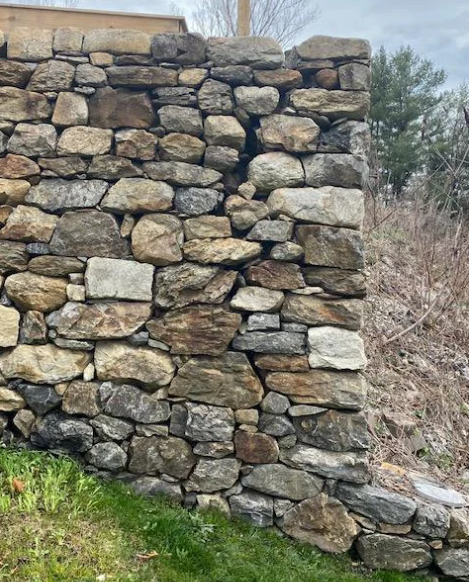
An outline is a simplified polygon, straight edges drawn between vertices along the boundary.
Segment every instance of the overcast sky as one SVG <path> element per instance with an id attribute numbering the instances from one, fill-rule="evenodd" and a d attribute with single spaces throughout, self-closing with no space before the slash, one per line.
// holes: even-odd
<path id="1" fill-rule="evenodd" d="M 449 74 L 448 85 L 453 86 L 469 79 L 469 0 L 311 0 L 312 4 L 318 6 L 321 13 L 320 18 L 310 24 L 297 40 L 301 40 L 315 34 L 364 37 L 370 40 L 375 50 L 381 45 L 393 50 L 403 45 L 409 44 L 420 54 L 433 60 L 437 66 L 445 68 Z M 86 0 L 80 0 L 79 8 L 88 8 L 163 14 L 169 12 L 170 0 Z M 190 0 L 174 0 L 184 11 L 190 23 L 190 15 L 194 2 Z"/>

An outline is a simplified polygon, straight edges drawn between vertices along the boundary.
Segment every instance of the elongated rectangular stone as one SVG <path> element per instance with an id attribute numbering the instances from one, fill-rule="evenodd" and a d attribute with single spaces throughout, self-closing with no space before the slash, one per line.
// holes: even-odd
<path id="1" fill-rule="evenodd" d="M 86 296 L 91 299 L 122 299 L 140 301 L 151 301 L 154 269 L 153 265 L 131 261 L 107 258 L 93 257 L 88 260 L 85 276 Z"/>

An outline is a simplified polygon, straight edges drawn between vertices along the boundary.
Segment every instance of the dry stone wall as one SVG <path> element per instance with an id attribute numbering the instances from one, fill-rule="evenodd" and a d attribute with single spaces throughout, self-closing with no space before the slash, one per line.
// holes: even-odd
<path id="1" fill-rule="evenodd" d="M 77 454 L 91 471 L 127 481 L 140 492 L 169 494 L 190 506 L 216 506 L 263 527 L 276 525 L 287 534 L 331 552 L 345 552 L 355 544 L 366 565 L 406 570 L 427 568 L 434 560 L 446 575 L 469 577 L 469 526 L 464 513 L 454 513 L 370 486 L 366 455 L 369 442 L 363 410 L 366 398 L 364 349 L 359 333 L 365 291 L 361 229 L 369 134 L 365 119 L 370 104 L 370 45 L 363 40 L 314 37 L 287 53 L 287 63 L 278 43 L 266 38 L 207 39 L 193 34 L 160 34 L 152 37 L 137 31 L 58 29 L 56 33 L 18 28 L 3 45 L 0 72 L 0 426 L 4 442 L 28 442 L 31 446 Z"/>

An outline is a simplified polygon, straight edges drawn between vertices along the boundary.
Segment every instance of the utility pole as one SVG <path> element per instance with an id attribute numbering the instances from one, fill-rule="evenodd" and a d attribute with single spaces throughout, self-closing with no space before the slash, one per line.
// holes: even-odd
<path id="1" fill-rule="evenodd" d="M 250 17 L 251 13 L 250 6 L 250 0 L 238 0 L 238 36 L 250 36 Z"/>

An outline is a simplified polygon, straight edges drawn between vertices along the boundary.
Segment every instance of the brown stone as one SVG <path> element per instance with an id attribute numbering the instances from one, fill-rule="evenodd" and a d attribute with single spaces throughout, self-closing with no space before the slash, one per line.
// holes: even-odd
<path id="1" fill-rule="evenodd" d="M 0 240 L 0 273 L 6 273 L 12 271 L 24 271 L 27 267 L 29 255 L 26 250 L 26 244 L 20 242 L 4 241 Z"/>
<path id="2" fill-rule="evenodd" d="M 130 91 L 123 89 L 114 89 L 110 87 L 106 87 L 97 90 L 95 94 L 91 96 L 89 103 L 90 119 L 90 125 L 95 127 L 108 128 L 128 127 L 132 128 L 143 129 L 150 128 L 153 124 L 155 119 L 150 98 L 146 93 Z"/>
<path id="3" fill-rule="evenodd" d="M 339 84 L 339 79 L 337 71 L 333 69 L 329 69 L 325 68 L 327 69 L 322 69 L 317 72 L 315 76 L 315 79 L 319 87 L 330 90 L 338 88 Z"/>
<path id="4" fill-rule="evenodd" d="M 241 323 L 242 319 L 241 315 L 229 312 L 219 306 L 195 306 L 167 312 L 163 317 L 152 320 L 146 326 L 152 338 L 162 341 L 171 346 L 171 353 L 180 354 L 190 354 L 219 355 L 226 351 Z"/>
<path id="5" fill-rule="evenodd" d="M 272 86 L 282 91 L 287 91 L 301 86 L 303 81 L 302 76 L 300 72 L 292 69 L 277 69 L 273 70 L 262 70 L 254 72 L 254 77 L 255 83 L 259 86 Z"/>
<path id="6" fill-rule="evenodd" d="M 58 96 L 54 109 L 52 119 L 53 125 L 59 126 L 87 125 L 88 120 L 88 106 L 86 96 L 73 92 L 61 92 Z"/>
<path id="7" fill-rule="evenodd" d="M 117 132 L 115 136 L 116 146 L 116 155 L 137 159 L 146 160 L 151 160 L 155 158 L 157 138 L 155 135 L 144 130 L 130 129 L 125 129 Z"/>
<path id="8" fill-rule="evenodd" d="M 285 394 L 294 402 L 300 404 L 309 404 L 340 409 L 360 410 L 364 406 L 366 397 L 366 382 L 361 375 L 351 372 L 338 372 L 323 370 L 311 370 L 307 372 L 298 373 L 280 372 L 273 372 L 266 375 L 266 386 L 270 389 Z"/>
<path id="9" fill-rule="evenodd" d="M 259 243 L 246 241 L 233 238 L 226 238 L 222 239 L 197 239 L 189 241 L 184 244 L 184 258 L 205 264 L 210 263 L 229 265 L 234 265 L 241 264 L 257 257 L 261 254 L 262 247 Z"/>
<path id="10" fill-rule="evenodd" d="M 320 267 L 307 267 L 303 269 L 303 275 L 307 284 L 313 286 L 318 286 L 328 293 L 347 296 L 363 296 L 366 292 L 366 283 L 364 274 L 354 270 Z"/>
<path id="11" fill-rule="evenodd" d="M 0 231 L 0 238 L 26 242 L 49 242 L 51 238 L 58 221 L 57 217 L 46 213 L 36 208 L 27 206 L 17 206 L 9 216 L 6 224 Z"/>
<path id="12" fill-rule="evenodd" d="M 235 435 L 236 457 L 247 463 L 261 464 L 274 463 L 278 462 L 279 448 L 277 442 L 273 437 L 262 433 L 250 433 L 242 430 L 238 430 Z"/>
<path id="13" fill-rule="evenodd" d="M 0 227 L 4 226 L 13 210 L 13 207 L 9 206 L 0 206 Z"/>
<path id="14" fill-rule="evenodd" d="M 66 349 L 61 349 L 51 344 L 37 346 L 19 345 L 10 352 L 0 356 L 0 372 L 7 378 L 19 378 L 37 384 L 56 384 L 74 379 L 82 374 L 92 357 L 89 353 Z"/>
<path id="15" fill-rule="evenodd" d="M 310 326 L 331 325 L 343 327 L 354 330 L 360 329 L 362 323 L 363 307 L 363 301 L 359 299 L 321 299 L 314 295 L 297 295 L 292 293 L 287 295 L 282 307 L 282 320 L 289 322 L 293 322 L 305 324 Z"/>
<path id="16" fill-rule="evenodd" d="M 12 206 L 16 206 L 23 203 L 30 188 L 30 183 L 25 180 L 13 180 L 0 178 L 0 204 L 7 204 Z"/>
<path id="17" fill-rule="evenodd" d="M 237 352 L 228 352 L 216 357 L 204 357 L 192 358 L 180 368 L 178 374 L 169 387 L 169 395 L 180 396 L 198 402 L 203 402 L 223 406 L 227 406 L 234 409 L 250 408 L 259 404 L 263 396 L 263 389 L 246 356 Z"/>
<path id="18" fill-rule="evenodd" d="M 184 239 L 181 221 L 177 217 L 168 215 L 158 214 L 150 214 L 141 218 L 132 231 L 131 239 L 132 241 L 132 251 L 137 260 L 153 264 L 159 266 L 163 266 L 178 262 L 182 260 L 182 254 L 181 247 Z"/>
<path id="19" fill-rule="evenodd" d="M 38 64 L 34 71 L 27 87 L 31 91 L 39 91 L 43 92 L 54 91 L 67 91 L 71 89 L 75 73 L 75 67 L 71 64 L 61 60 L 50 60 L 46 62 Z"/>
<path id="20" fill-rule="evenodd" d="M 172 187 L 164 182 L 155 181 L 143 178 L 123 178 L 113 185 L 102 201 L 101 207 L 116 214 L 154 212 L 165 211 L 171 209 L 174 196 L 174 191 Z"/>
<path id="21" fill-rule="evenodd" d="M 4 86 L 24 88 L 30 79 L 32 73 L 32 69 L 27 64 L 15 61 L 4 59 L 0 59 L 0 85 Z"/>
<path id="22" fill-rule="evenodd" d="M 246 275 L 248 282 L 257 284 L 268 289 L 275 289 L 279 290 L 286 289 L 294 289 L 303 288 L 305 284 L 300 267 L 293 263 L 284 262 L 272 260 L 268 260 L 248 268 Z M 299 323 L 307 323 L 302 321 Z"/>
<path id="23" fill-rule="evenodd" d="M 349 515 L 344 505 L 334 498 L 329 498 L 326 493 L 321 493 L 315 497 L 304 500 L 286 513 L 280 525 L 281 529 L 290 536 L 298 540 L 317 546 L 323 551 L 335 553 L 347 552 L 360 532 L 360 528 L 353 518 Z"/>
<path id="24" fill-rule="evenodd" d="M 89 161 L 77 156 L 66 156 L 68 157 L 50 158 L 39 158 L 38 163 L 43 170 L 49 170 L 60 177 L 67 178 L 74 177 L 78 174 L 85 174 L 89 165 Z"/>
<path id="25" fill-rule="evenodd" d="M 134 89 L 140 89 L 162 87 L 177 86 L 178 72 L 171 69 L 161 67 L 135 66 L 114 66 L 106 69 L 106 73 L 108 77 L 109 83 L 112 87 L 128 87 Z"/>
<path id="26" fill-rule="evenodd" d="M 74 257 L 57 257 L 49 255 L 43 255 L 41 256 L 33 257 L 28 264 L 28 269 L 34 273 L 51 277 L 66 277 L 72 273 L 82 273 L 85 269 L 85 263 Z"/>
<path id="27" fill-rule="evenodd" d="M 64 279 L 46 277 L 41 275 L 26 272 L 14 274 L 8 277 L 5 282 L 5 289 L 8 296 L 19 309 L 24 311 L 33 310 L 44 312 L 49 312 L 60 308 L 67 300 L 66 293 L 66 289 L 68 281 Z"/>
<path id="28" fill-rule="evenodd" d="M 69 384 L 63 396 L 62 405 L 62 409 L 68 414 L 85 416 L 90 417 L 96 417 L 101 411 L 99 404 L 99 383 L 87 382 L 76 380 Z"/>
<path id="29" fill-rule="evenodd" d="M 93 340 L 119 338 L 130 336 L 143 326 L 151 315 L 151 304 L 139 302 L 125 302 L 121 301 L 117 303 L 96 303 L 88 305 L 79 303 L 67 303 L 57 315 L 57 331 L 60 336 L 77 340 Z"/>
<path id="30" fill-rule="evenodd" d="M 0 159 L 0 174 L 3 178 L 12 179 L 24 178 L 36 175 L 40 173 L 40 167 L 32 160 L 22 155 L 8 154 L 5 157 Z"/>
<path id="31" fill-rule="evenodd" d="M 274 371 L 297 372 L 309 372 L 310 369 L 307 356 L 295 355 L 271 354 L 256 354 L 255 359 L 255 366 L 263 370 Z"/>
<path id="32" fill-rule="evenodd" d="M 15 122 L 27 121 L 45 119 L 50 116 L 51 111 L 51 107 L 46 97 L 42 94 L 28 91 L 13 87 L 0 87 L 0 119 Z"/>
<path id="33" fill-rule="evenodd" d="M 305 250 L 305 263 L 312 265 L 356 270 L 364 268 L 364 255 L 363 242 L 360 232 L 346 228 L 338 228 L 316 225 L 303 225 L 297 227 L 297 231 L 298 241 Z"/>
<path id="34" fill-rule="evenodd" d="M 184 479 L 188 477 L 193 467 L 196 463 L 196 457 L 193 455 L 191 447 L 187 442 L 179 438 L 170 436 L 168 437 L 133 437 L 130 447 L 130 456 L 129 471 L 136 473 L 150 475 L 164 473 L 180 479 Z"/>
<path id="35" fill-rule="evenodd" d="M 320 88 L 321 89 L 298 89 L 292 92 L 290 99 L 291 103 L 299 114 L 308 115 L 316 114 L 326 116 L 332 120 L 344 118 L 355 120 L 363 120 L 369 111 L 370 105 L 370 93 L 362 91 L 350 91 L 328 90 Z"/>

